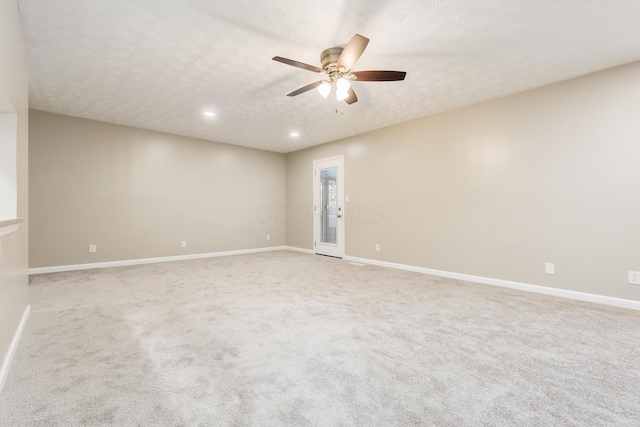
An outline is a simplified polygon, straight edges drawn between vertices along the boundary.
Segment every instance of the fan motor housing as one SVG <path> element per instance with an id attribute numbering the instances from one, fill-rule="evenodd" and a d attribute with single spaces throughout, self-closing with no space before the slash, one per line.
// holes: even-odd
<path id="1" fill-rule="evenodd" d="M 333 47 L 323 51 L 320 56 L 322 67 L 324 70 L 329 72 L 338 70 L 336 65 L 343 50 L 343 48 L 337 47 Z"/>

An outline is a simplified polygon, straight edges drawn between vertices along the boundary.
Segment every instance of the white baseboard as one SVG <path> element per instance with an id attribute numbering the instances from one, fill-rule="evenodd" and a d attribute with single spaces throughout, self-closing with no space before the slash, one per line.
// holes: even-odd
<path id="1" fill-rule="evenodd" d="M 290 246 L 284 246 L 283 249 L 293 251 L 310 254 L 315 254 L 314 250 L 302 248 Z"/>
<path id="2" fill-rule="evenodd" d="M 636 310 L 640 310 L 640 301 L 636 301 L 581 292 L 523 283 L 483 277 L 426 268 L 369 259 L 348 256 L 344 256 L 343 260 L 360 263 L 380 266 L 449 278 L 483 284 L 508 288 L 524 291 L 583 301 Z"/>
<path id="3" fill-rule="evenodd" d="M 5 358 L 0 369 L 0 393 L 1 393 L 8 375 L 10 367 L 26 324 L 30 315 L 31 308 L 29 304 L 25 309 L 21 320 L 15 333 L 9 348 L 5 356 Z"/>
<path id="4" fill-rule="evenodd" d="M 104 268 L 127 266 L 166 262 L 188 260 L 246 254 L 273 251 L 286 249 L 288 247 L 282 246 L 250 249 L 219 252 L 194 254 L 174 256 L 139 259 L 93 263 L 70 265 L 30 268 L 29 275 L 82 270 Z"/>
<path id="5" fill-rule="evenodd" d="M 589 302 L 597 303 L 629 309 L 640 310 L 640 301 L 630 300 L 556 288 L 471 275 L 389 262 L 348 256 L 341 258 L 346 261 L 392 268 L 477 283 L 496 286 Z M 315 254 L 314 250 L 289 246 L 277 246 L 273 247 L 186 255 L 141 259 L 72 265 L 34 268 L 29 269 L 29 275 L 38 274 L 115 267 L 206 258 L 215 257 L 247 254 L 281 250 L 287 250 L 310 254 Z"/>

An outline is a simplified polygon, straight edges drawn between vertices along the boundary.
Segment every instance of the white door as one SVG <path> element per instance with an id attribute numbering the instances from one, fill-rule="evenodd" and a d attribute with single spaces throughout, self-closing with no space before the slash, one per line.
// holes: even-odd
<path id="1" fill-rule="evenodd" d="M 343 155 L 314 161 L 314 248 L 316 254 L 326 255 L 341 258 L 344 254 L 344 175 L 344 162 Z"/>

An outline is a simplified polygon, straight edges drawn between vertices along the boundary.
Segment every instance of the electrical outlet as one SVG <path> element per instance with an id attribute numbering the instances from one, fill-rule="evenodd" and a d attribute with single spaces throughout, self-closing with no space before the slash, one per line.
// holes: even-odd
<path id="1" fill-rule="evenodd" d="M 96 253 L 97 249 L 97 246 L 94 244 L 90 244 L 89 247 L 89 253 Z"/>
<path id="2" fill-rule="evenodd" d="M 545 273 L 548 274 L 552 275 L 555 274 L 555 264 L 553 263 L 545 263 Z"/>
<path id="3" fill-rule="evenodd" d="M 181 240 L 181 246 L 182 248 L 186 248 L 187 244 L 187 242 L 183 240 L 182 242 Z"/>
<path id="4" fill-rule="evenodd" d="M 628 283 L 631 284 L 636 285 L 640 285 L 640 272 L 634 271 L 629 271 Z"/>
<path id="5" fill-rule="evenodd" d="M 270 241 L 270 236 L 268 233 L 266 236 L 266 240 L 269 241 Z"/>
<path id="6" fill-rule="evenodd" d="M 380 244 L 376 244 L 375 248 L 376 252 L 380 252 L 381 248 L 380 250 Z"/>

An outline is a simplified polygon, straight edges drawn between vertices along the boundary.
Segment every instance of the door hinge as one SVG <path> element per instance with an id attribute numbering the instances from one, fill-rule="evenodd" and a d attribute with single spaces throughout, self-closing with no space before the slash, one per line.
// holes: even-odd
<path id="1" fill-rule="evenodd" d="M 314 246 L 317 246 L 317 244 L 315 240 L 314 242 Z"/>

